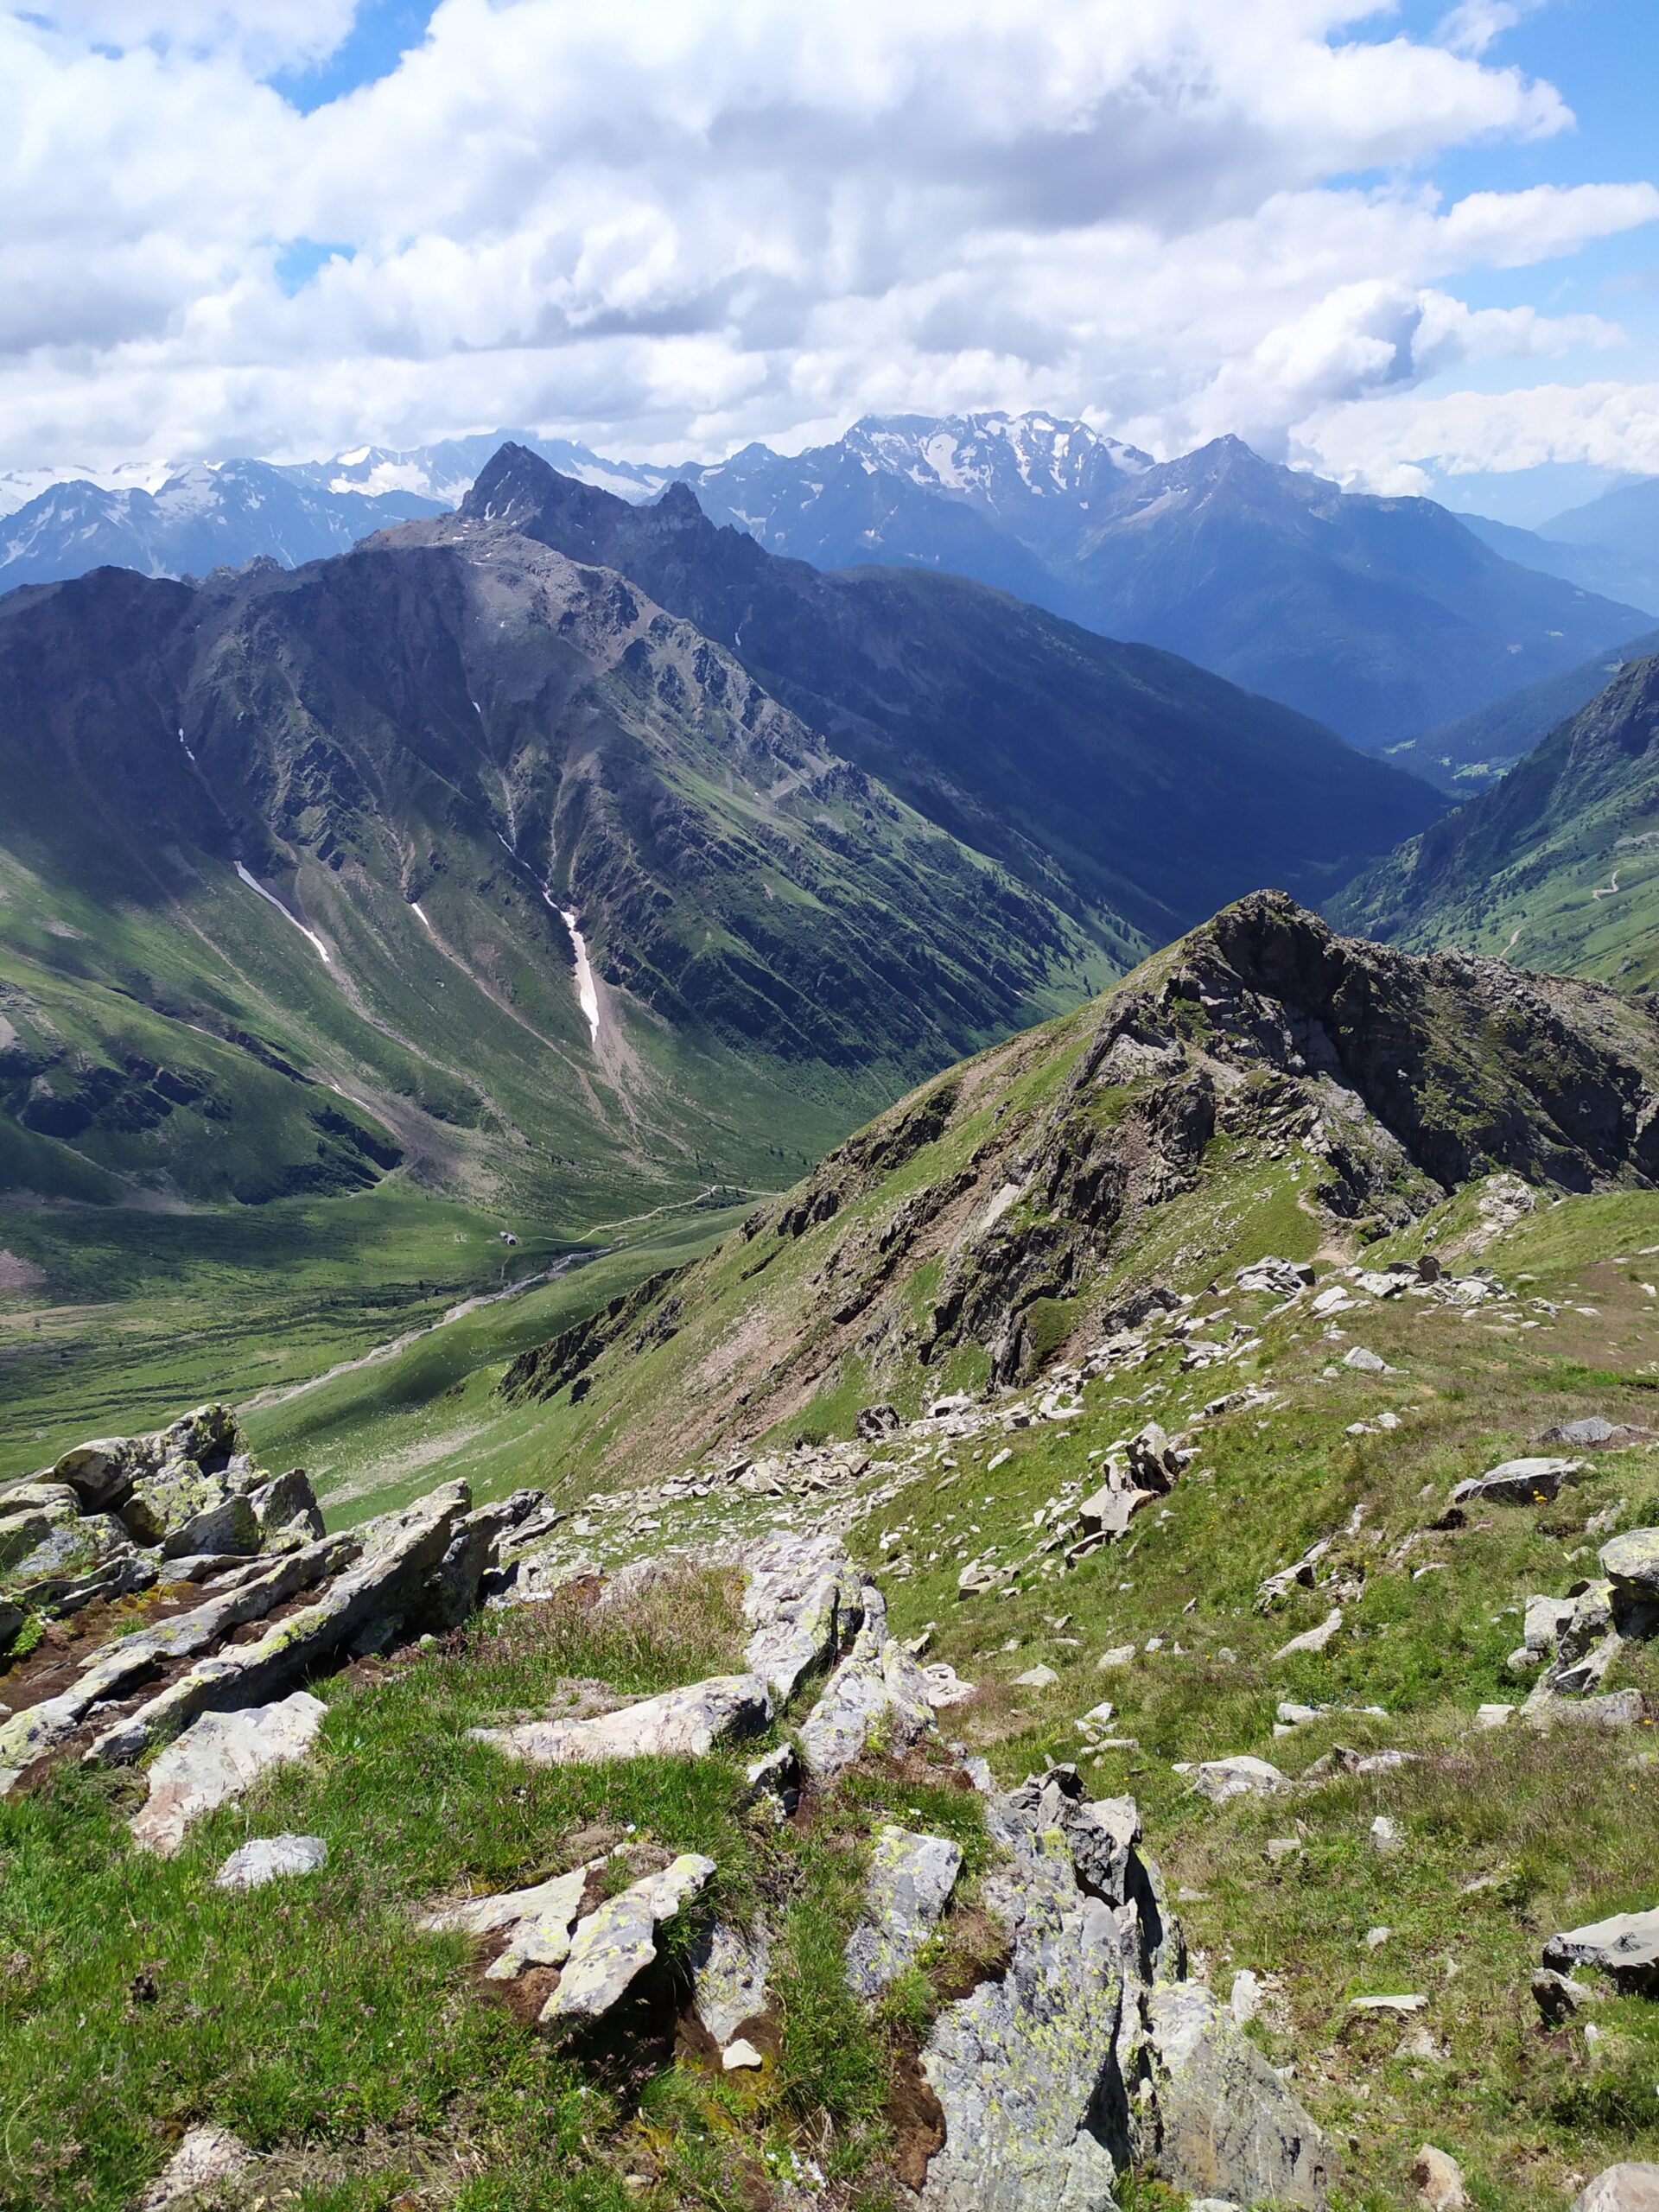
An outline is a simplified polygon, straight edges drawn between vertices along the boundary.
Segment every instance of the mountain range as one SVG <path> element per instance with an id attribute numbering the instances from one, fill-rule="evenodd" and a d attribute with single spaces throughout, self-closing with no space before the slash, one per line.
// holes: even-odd
<path id="1" fill-rule="evenodd" d="M 992 585 L 1106 636 L 1155 644 L 1323 721 L 1367 750 L 1393 751 L 1448 789 L 1484 779 L 1485 757 L 1427 734 L 1625 644 L 1659 611 L 1659 541 L 1644 535 L 1637 499 L 1607 525 L 1624 539 L 1603 543 L 1592 510 L 1572 543 L 1455 517 L 1430 501 L 1360 495 L 1265 461 L 1230 437 L 1164 464 L 1078 423 L 1046 415 L 865 419 L 836 442 L 791 456 L 753 444 L 722 463 L 664 467 L 607 461 L 572 442 L 512 435 L 566 474 L 639 503 L 683 481 L 711 518 L 741 528 L 766 549 L 835 570 L 873 563 L 957 574 Z M 328 463 L 187 470 L 155 492 L 55 486 L 19 508 L 0 531 L 0 582 L 48 580 L 111 559 L 149 573 L 183 573 L 268 553 L 288 563 L 339 549 L 372 528 L 456 503 L 504 439 L 495 433 L 404 451 L 364 447 Z"/>
<path id="2" fill-rule="evenodd" d="M 683 485 L 639 508 L 508 446 L 484 468 L 458 513 L 415 521 L 297 570 L 266 560 L 192 584 L 106 569 L 0 601 L 0 1142 L 8 1187 L 62 1198 L 246 1202 L 363 1188 L 398 1160 L 429 1187 L 531 1198 L 568 1218 L 601 1198 L 765 1180 L 778 1154 L 806 1158 L 915 1077 L 1086 994 L 1213 905 L 1264 879 L 1322 896 L 1438 811 L 1433 791 L 1298 716 L 1151 648 L 1118 645 L 964 580 L 894 570 L 826 575 L 708 520 Z"/>

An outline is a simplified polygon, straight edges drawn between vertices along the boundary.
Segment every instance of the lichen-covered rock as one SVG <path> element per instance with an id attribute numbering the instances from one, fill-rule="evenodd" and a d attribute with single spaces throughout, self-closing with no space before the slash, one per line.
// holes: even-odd
<path id="1" fill-rule="evenodd" d="M 716 1676 L 586 1719 L 540 1721 L 469 1730 L 469 1735 L 512 1758 L 537 1764 L 595 1763 L 649 1756 L 705 1757 L 717 1743 L 760 1732 L 772 1719 L 771 1699 L 758 1675 Z"/>
<path id="2" fill-rule="evenodd" d="M 1115 2204 L 1118 2164 L 1129 2157 L 1128 2102 L 1116 2055 L 1128 1980 L 1139 1971 L 1140 1934 L 1128 1935 L 1114 1905 L 1079 1886 L 1065 1831 L 1081 1796 L 1074 1772 L 1060 1769 L 991 1802 L 988 1825 L 1012 1862 L 985 1878 L 985 1904 L 1007 1930 L 1012 1951 L 1008 1971 L 940 2012 L 922 2054 L 922 2068 L 944 2114 L 945 2142 L 930 2163 L 919 2201 L 927 2212 L 1104 2212 Z"/>
<path id="3" fill-rule="evenodd" d="M 877 1831 L 865 1891 L 863 1919 L 846 1947 L 847 1980 L 856 1994 L 871 1999 L 917 1958 L 943 1914 L 963 1864 L 961 1847 L 949 1839 L 911 1832 L 887 1823 Z"/>
<path id="4" fill-rule="evenodd" d="M 122 1522 L 135 1541 L 151 1548 L 163 1545 L 168 1538 L 224 1503 L 232 1493 L 221 1473 L 206 1473 L 194 1460 L 176 1452 L 137 1479 L 121 1511 Z M 188 1550 L 203 1548 L 186 1542 L 181 1548 Z"/>
<path id="5" fill-rule="evenodd" d="M 558 1985 L 541 2011 L 541 2021 L 597 2018 L 610 2008 L 656 1956 L 655 1929 L 698 1895 L 715 1872 L 715 1862 L 701 1854 L 683 1853 L 661 1872 L 643 1878 L 604 1903 L 576 1926 Z"/>
<path id="6" fill-rule="evenodd" d="M 214 1877 L 217 1888 L 241 1892 L 261 1887 L 275 1880 L 318 1871 L 327 1864 L 327 1847 L 323 1838 L 284 1833 L 273 1837 L 254 1840 L 238 1848 L 224 1861 Z"/>
<path id="7" fill-rule="evenodd" d="M 1628 1530 L 1609 1540 L 1601 1548 L 1599 1557 L 1603 1573 L 1612 1586 L 1649 1602 L 1659 1602 L 1659 1528 Z"/>
<path id="8" fill-rule="evenodd" d="M 1147 2000 L 1157 2137 L 1156 2167 L 1161 2179 L 1192 2194 L 1223 2196 L 1248 2205 L 1261 2202 L 1323 2208 L 1340 2164 L 1326 2139 L 1210 1990 L 1195 1981 L 1155 1986 Z"/>
<path id="9" fill-rule="evenodd" d="M 475 1510 L 459 1522 L 443 1555 L 426 1586 L 422 1607 L 423 1624 L 438 1634 L 460 1625 L 477 1608 L 486 1577 L 499 1567 L 501 1540 L 527 1520 L 543 1499 L 543 1492 L 526 1488 Z"/>
<path id="10" fill-rule="evenodd" d="M 800 1727 L 802 1757 L 814 1775 L 824 1780 L 855 1762 L 874 1740 L 899 1753 L 934 1727 L 935 1718 L 920 1666 L 903 1644 L 887 1636 L 886 1606 L 879 1591 L 868 1584 L 861 1593 L 864 1620 L 851 1650 L 840 1664 Z"/>
<path id="11" fill-rule="evenodd" d="M 753 1631 L 743 1654 L 749 1668 L 762 1677 L 779 1703 L 786 1703 L 804 1673 L 831 1658 L 856 1631 L 863 1618 L 861 1583 L 839 1538 L 830 1535 L 805 1537 L 786 1531 L 771 1539 L 746 1558 L 743 1611 Z"/>
<path id="12" fill-rule="evenodd" d="M 466 1923 L 476 1933 L 505 1926 L 511 1929 L 505 1947 L 486 1970 L 487 1979 L 504 1981 L 515 1980 L 531 1967 L 560 1966 L 569 1955 L 571 1933 L 580 1916 L 588 1886 L 601 1861 L 581 1865 L 532 1889 L 514 1893 L 510 1899 L 481 1901 L 496 1910 L 486 1915 L 474 1914 Z M 514 1908 L 511 1920 L 499 1917 L 504 1901 Z"/>
<path id="13" fill-rule="evenodd" d="M 327 1707 L 306 1692 L 297 1691 L 276 1703 L 234 1712 L 206 1713 L 162 1752 L 149 1768 L 148 1802 L 129 1825 L 136 1844 L 165 1857 L 176 1853 L 190 1822 L 239 1794 L 270 1767 L 304 1757 L 321 1724 Z"/>
<path id="14" fill-rule="evenodd" d="M 464 1483 L 446 1484 L 408 1508 L 378 1517 L 353 1533 L 362 1549 L 356 1564 L 335 1580 L 319 1599 L 287 1618 L 251 1644 L 232 1646 L 201 1660 L 149 1701 L 99 1736 L 85 1757 L 91 1764 L 133 1760 L 151 1745 L 175 1735 L 200 1713 L 243 1705 L 262 1698 L 341 1647 L 364 1625 L 416 1608 L 426 1578 L 442 1555 L 471 1500 Z"/>
<path id="15" fill-rule="evenodd" d="M 258 1552 L 266 1535 L 249 1497 L 229 1492 L 166 1533 L 159 1546 L 163 1560 L 207 1554 L 247 1557 Z"/>
<path id="16" fill-rule="evenodd" d="M 690 1954 L 693 1974 L 693 2001 L 699 2018 L 710 2036 L 722 2046 L 728 2044 L 744 2022 L 765 2012 L 772 1938 L 764 1921 L 758 1923 L 751 1933 L 717 1920 L 699 1936 Z"/>
<path id="17" fill-rule="evenodd" d="M 268 1544 L 281 1536 L 293 1534 L 306 1541 L 315 1541 L 324 1534 L 323 1520 L 310 1479 L 303 1469 L 295 1468 L 249 1489 L 245 1493 L 260 1531 L 262 1541 Z"/>
<path id="18" fill-rule="evenodd" d="M 56 1749 L 76 1731 L 97 1703 L 124 1694 L 162 1665 L 210 1649 L 236 1628 L 262 1618 L 296 1593 L 322 1580 L 357 1556 L 358 1539 L 346 1532 L 272 1562 L 262 1573 L 192 1610 L 109 1643 L 96 1651 L 70 1688 L 0 1724 L 0 1769 L 20 1770 Z"/>
<path id="19" fill-rule="evenodd" d="M 107 1514 L 82 1514 L 75 1493 L 67 1485 L 38 1482 L 17 1486 L 0 1498 L 0 1596 L 22 1616 L 32 1611 L 73 1612 L 95 1599 L 113 1599 L 148 1586 L 157 1579 L 157 1562 L 135 1547 L 120 1522 Z"/>
<path id="20" fill-rule="evenodd" d="M 90 1512 L 112 1510 L 121 1503 L 130 1486 L 132 1465 L 128 1439 L 112 1438 L 92 1440 L 74 1446 L 60 1457 L 51 1471 L 51 1480 L 69 1486 L 75 1493 L 82 1510 Z"/>

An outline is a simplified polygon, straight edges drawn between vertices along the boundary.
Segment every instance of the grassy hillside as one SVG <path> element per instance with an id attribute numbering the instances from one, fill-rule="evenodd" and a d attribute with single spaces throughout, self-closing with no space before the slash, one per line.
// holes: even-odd
<path id="1" fill-rule="evenodd" d="M 1659 1522 L 1659 1164 L 1647 1133 L 1659 1084 L 1659 1032 L 1646 1012 L 1599 988 L 1342 943 L 1281 899 L 1221 915 L 1100 1004 L 983 1055 L 908 1099 L 699 1261 L 689 1242 L 594 1263 L 626 1319 L 585 1367 L 555 1335 L 499 1380 L 531 1314 L 507 1305 L 251 1417 L 265 1457 L 315 1454 L 342 1521 L 467 1466 L 486 1492 L 538 1480 L 577 1515 L 549 1540 L 550 1564 L 612 1576 L 640 1558 L 836 1526 L 889 1597 L 893 1626 L 977 1687 L 944 1724 L 1002 1782 L 1072 1758 L 1095 1796 L 1134 1795 L 1195 1964 L 1342 2152 L 1332 2212 L 1381 2212 L 1411 2201 L 1416 2145 L 1450 2152 L 1484 2212 L 1555 2212 L 1603 2164 L 1659 2156 L 1659 2007 L 1600 1991 L 1565 2025 L 1542 2020 L 1528 1985 L 1552 1931 L 1653 1903 L 1649 1732 L 1659 1713 L 1655 1645 L 1623 1643 L 1604 1687 L 1638 1694 L 1633 1726 L 1532 1727 L 1516 1710 L 1539 1677 L 1512 1664 L 1529 1599 L 1580 1582 L 1610 1533 Z M 730 1572 L 704 1558 L 593 1612 L 582 1588 L 333 1678 L 320 1751 L 200 1827 L 175 1861 L 135 1863 L 119 1826 L 134 1784 L 74 1772 L 1 1807 L 0 1936 L 16 1962 L 0 2020 L 0 2078 L 27 2120 L 0 2151 L 8 2204 L 118 2206 L 198 2121 L 232 2126 L 262 2156 L 252 2190 L 289 2192 L 306 2212 L 602 2212 L 785 2202 L 806 2187 L 855 2212 L 893 2206 L 914 2134 L 905 2069 L 942 2004 L 998 1966 L 971 1881 L 938 1948 L 874 2015 L 847 2003 L 839 1967 L 880 1818 L 958 1838 L 975 1878 L 988 1859 L 976 1805 L 939 1755 L 866 1758 L 781 1827 L 751 1812 L 732 1756 L 543 1770 L 507 1783 L 467 1727 L 605 1684 L 632 1695 L 733 1663 L 740 1639 Z M 780 1945 L 761 2068 L 726 2075 L 686 2025 L 683 1941 L 614 2042 L 556 2044 L 493 1995 L 463 1942 L 418 1936 L 410 1913 L 430 1898 L 524 1883 L 631 1835 L 634 1850 L 709 1852 L 721 1912 L 773 1915 Z M 1452 1488 L 1590 1413 L 1627 1428 L 1584 1452 L 1558 1495 L 1447 1510 Z M 1185 1455 L 1115 1542 L 1078 1546 L 1078 1507 L 1150 1421 Z M 326 1872 L 232 1905 L 210 1878 L 234 1843 L 281 1827 L 326 1837 Z M 1217 1802 L 1194 1790 L 1194 1763 L 1247 1754 L 1272 1764 L 1282 1785 Z M 1311 1263 L 1313 1282 L 1246 1287 L 1236 1271 L 1267 1255 Z M 679 1258 L 690 1270 L 626 1306 L 636 1269 Z M 1144 2175 L 1119 2188 L 1126 2209 L 1181 2202 Z M 878 1441 L 854 1443 L 859 1412 L 881 1400 L 897 1409 Z"/>
<path id="2" fill-rule="evenodd" d="M 1649 658 L 1624 668 L 1592 702 L 1557 728 L 1491 792 L 1482 794 L 1361 876 L 1329 905 L 1338 924 L 1420 950 L 1453 944 L 1506 957 L 1520 967 L 1604 977 L 1630 990 L 1649 988 L 1659 977 L 1659 942 L 1654 929 L 1659 887 L 1659 792 L 1652 752 L 1659 728 L 1659 659 Z"/>

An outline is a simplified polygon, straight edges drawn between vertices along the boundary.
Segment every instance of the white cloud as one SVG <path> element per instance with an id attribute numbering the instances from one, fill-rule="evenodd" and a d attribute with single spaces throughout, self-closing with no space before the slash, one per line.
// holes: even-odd
<path id="1" fill-rule="evenodd" d="M 48 0 L 32 11 L 36 21 L 67 37 L 125 51 L 156 44 L 199 54 L 230 49 L 242 54 L 255 69 L 320 60 L 336 49 L 351 28 L 357 0 Z"/>
<path id="2" fill-rule="evenodd" d="M 1600 382 L 1575 386 L 1545 385 L 1502 394 L 1467 391 L 1430 397 L 1413 395 L 1317 411 L 1298 427 L 1294 437 L 1298 456 L 1351 484 L 1390 493 L 1421 491 L 1428 485 L 1427 461 L 1444 476 L 1519 471 L 1552 462 L 1580 462 L 1611 469 L 1659 475 L 1659 383 L 1626 384 Z"/>
<path id="3" fill-rule="evenodd" d="M 441 0 L 426 38 L 387 78 L 303 116 L 263 79 L 280 62 L 327 53 L 351 25 L 352 0 L 62 0 L 46 22 L 0 3 L 0 464 L 246 449 L 294 454 L 523 421 L 633 451 L 715 451 L 751 435 L 802 440 L 868 410 L 1032 403 L 1068 407 L 1165 447 L 1235 428 L 1270 447 L 1470 362 L 1617 344 L 1614 325 L 1527 305 L 1471 309 L 1457 289 L 1474 271 L 1524 270 L 1659 216 L 1659 191 L 1643 181 L 1471 194 L 1446 205 L 1421 175 L 1440 152 L 1497 137 L 1546 140 L 1572 120 L 1555 90 L 1482 59 L 1510 7 L 1470 0 L 1431 41 L 1379 34 L 1376 10 L 1340 0 L 845 0 L 828 10 L 784 0 L 641 0 L 601 10 L 556 0 Z"/>

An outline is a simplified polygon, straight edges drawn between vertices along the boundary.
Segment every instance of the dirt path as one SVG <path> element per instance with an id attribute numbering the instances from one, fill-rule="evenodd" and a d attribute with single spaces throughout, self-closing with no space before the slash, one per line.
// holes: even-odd
<path id="1" fill-rule="evenodd" d="M 494 1292 L 471 1295 L 448 1307 L 436 1320 L 404 1332 L 359 1357 L 339 1362 L 321 1373 L 296 1383 L 268 1389 L 241 1402 L 237 1410 L 243 1414 L 285 1403 L 345 1375 L 387 1362 L 417 1341 L 483 1308 L 512 1299 L 534 1287 L 560 1277 L 578 1262 L 602 1255 L 598 1252 L 571 1255 L 546 1269 Z"/>

